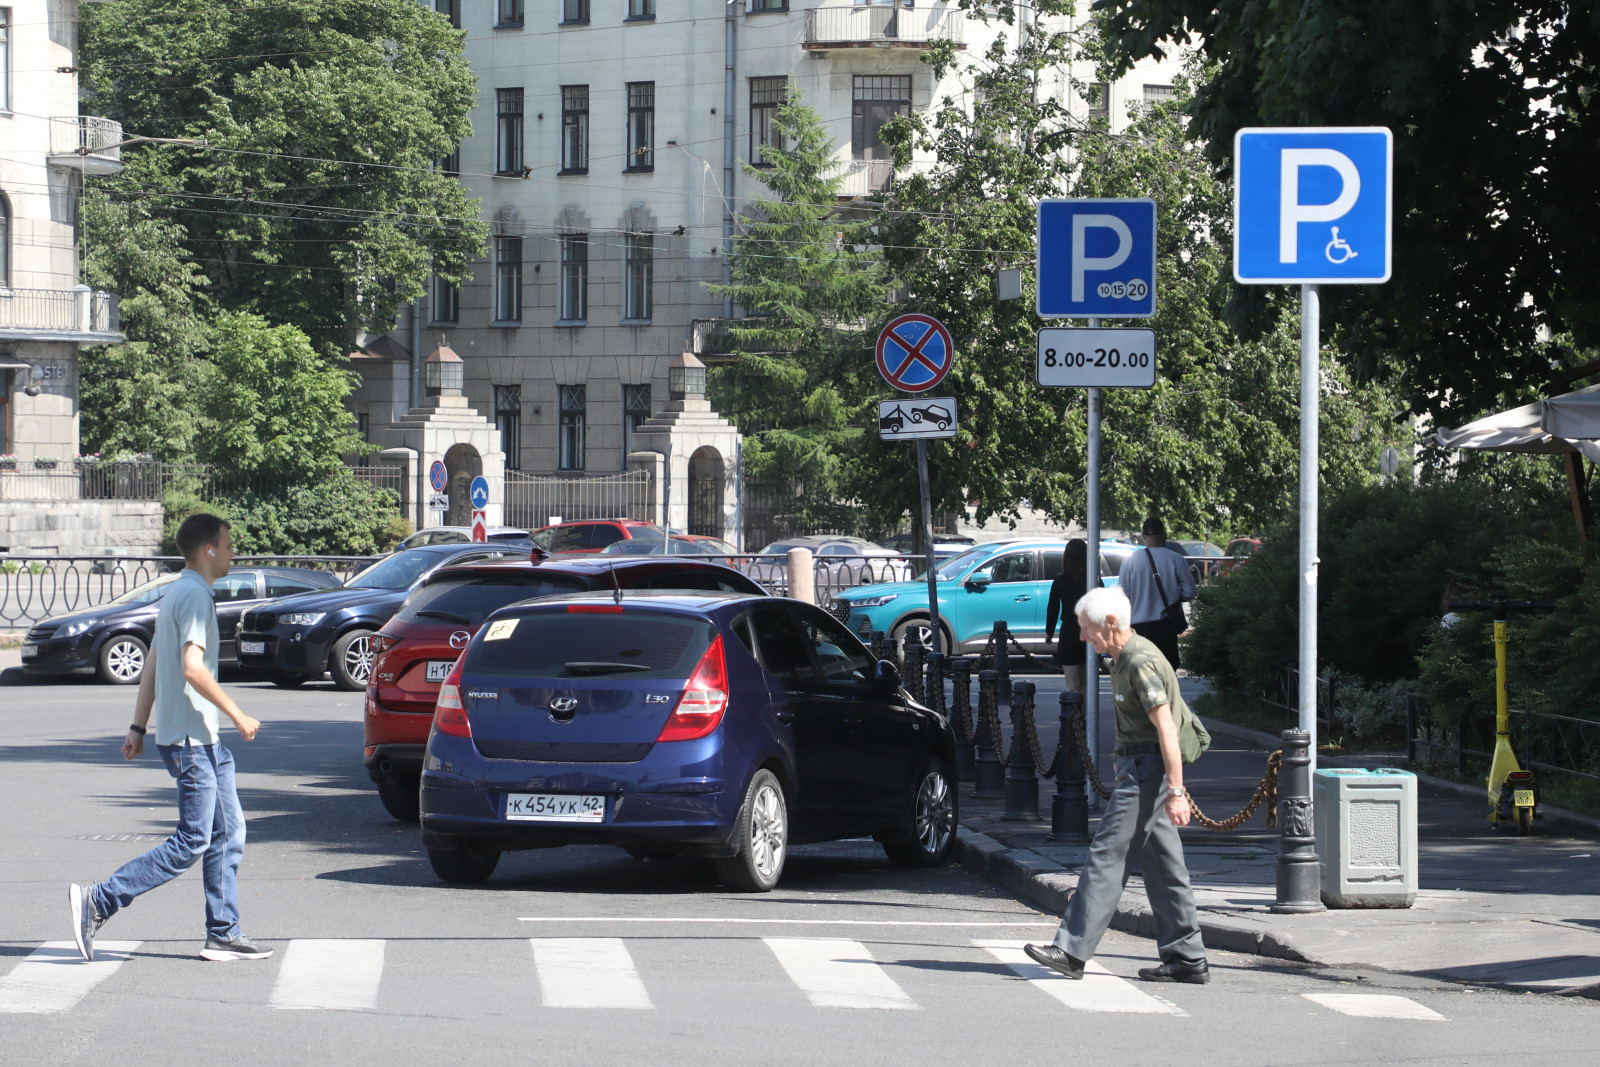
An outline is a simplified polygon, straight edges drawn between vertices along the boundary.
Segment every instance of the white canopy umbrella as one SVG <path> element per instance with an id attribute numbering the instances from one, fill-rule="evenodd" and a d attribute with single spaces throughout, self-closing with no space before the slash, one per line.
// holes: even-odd
<path id="1" fill-rule="evenodd" d="M 1482 418 L 1455 429 L 1439 430 L 1434 436 L 1437 442 L 1446 447 L 1468 450 L 1488 450 L 1538 454 L 1580 454 L 1595 462 L 1600 462 L 1600 385 L 1595 385 Z"/>

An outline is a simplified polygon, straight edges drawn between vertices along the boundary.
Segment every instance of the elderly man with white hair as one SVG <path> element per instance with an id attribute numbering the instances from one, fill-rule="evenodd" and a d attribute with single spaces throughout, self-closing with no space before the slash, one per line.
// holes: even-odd
<path id="1" fill-rule="evenodd" d="M 1138 971 L 1144 980 L 1203 984 L 1209 980 L 1209 969 L 1177 826 L 1187 825 L 1191 814 L 1190 799 L 1184 787 L 1178 724 L 1187 722 L 1204 733 L 1180 694 L 1176 674 L 1159 647 L 1130 628 L 1131 604 L 1120 590 L 1095 587 L 1078 600 L 1075 609 L 1083 641 L 1092 643 L 1098 653 L 1115 658 L 1110 674 L 1116 716 L 1115 783 L 1061 926 L 1051 946 L 1026 945 L 1029 957 L 1075 980 L 1081 978 L 1114 914 L 1129 873 L 1130 858 L 1137 857 L 1155 920 L 1160 965 Z"/>

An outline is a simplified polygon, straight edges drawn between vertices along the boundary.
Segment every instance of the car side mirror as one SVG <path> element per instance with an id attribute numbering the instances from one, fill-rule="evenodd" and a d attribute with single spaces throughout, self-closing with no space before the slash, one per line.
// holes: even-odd
<path id="1" fill-rule="evenodd" d="M 969 587 L 977 589 L 982 589 L 992 583 L 993 579 L 992 574 L 984 572 L 971 574 L 964 583 Z"/>
<path id="2" fill-rule="evenodd" d="M 888 660 L 879 660 L 874 671 L 874 683 L 880 687 L 889 690 L 899 689 L 903 681 L 899 668 L 892 662 Z"/>

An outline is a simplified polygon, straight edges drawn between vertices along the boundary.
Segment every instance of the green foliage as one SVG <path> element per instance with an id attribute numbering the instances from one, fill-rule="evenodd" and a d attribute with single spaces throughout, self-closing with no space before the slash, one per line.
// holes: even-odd
<path id="1" fill-rule="evenodd" d="M 341 470 L 316 480 L 295 484 L 275 493 L 252 489 L 220 494 L 204 501 L 190 489 L 169 492 L 164 502 L 163 552 L 175 552 L 175 534 L 184 517 L 206 510 L 229 520 L 237 554 L 340 555 L 371 555 L 387 551 L 410 531 L 407 523 L 397 515 L 398 502 L 392 491 L 373 488 Z"/>
<path id="2" fill-rule="evenodd" d="M 1341 344 L 1363 376 L 1400 372 L 1400 391 L 1414 412 L 1479 414 L 1541 386 L 1550 377 L 1551 346 L 1538 343 L 1539 328 L 1571 333 L 1583 347 L 1600 342 L 1600 305 L 1590 281 L 1600 273 L 1600 203 L 1592 193 L 1600 156 L 1595 117 L 1600 9 L 1559 0 L 1428 3 L 1398 0 L 1098 0 L 1093 4 L 1117 67 L 1170 50 L 1172 40 L 1197 46 L 1215 66 L 1189 108 L 1192 130 L 1219 165 L 1227 165 L 1236 129 L 1248 126 L 1388 126 L 1395 131 L 1394 277 L 1383 286 L 1341 286 L 1324 289 L 1324 320 L 1342 332 Z M 1270 296 L 1259 286 L 1240 293 L 1243 306 L 1259 308 Z"/>
<path id="3" fill-rule="evenodd" d="M 82 7 L 80 60 L 85 112 L 117 118 L 129 134 L 203 141 L 199 144 L 141 144 L 123 148 L 123 174 L 98 182 L 112 200 L 182 227 L 182 243 L 211 280 L 210 295 L 219 307 L 257 312 L 273 323 L 295 323 L 329 353 L 341 354 L 355 325 L 385 329 L 402 303 L 421 294 L 430 271 L 460 279 L 483 246 L 487 232 L 474 199 L 433 164 L 470 133 L 468 115 L 476 96 L 476 80 L 462 54 L 463 34 L 416 0 L 309 0 L 223 5 L 197 0 L 116 0 Z M 87 235 L 94 240 L 118 241 L 103 228 Z"/>
<path id="4" fill-rule="evenodd" d="M 1479 494 L 1472 485 L 1367 486 L 1330 495 L 1323 501 L 1319 538 L 1319 645 L 1322 665 L 1376 684 L 1416 677 L 1418 653 L 1437 635 L 1443 595 L 1453 581 L 1460 592 L 1482 587 L 1497 575 L 1496 552 L 1533 529 L 1550 537 L 1573 536 L 1561 523 L 1560 499 L 1551 494 L 1542 513 L 1517 512 Z M 1277 669 L 1295 663 L 1297 643 L 1298 532 L 1295 523 L 1287 522 L 1268 530 L 1258 555 L 1199 592 L 1185 654 L 1185 666 L 1219 686 L 1257 693 L 1271 688 Z"/>

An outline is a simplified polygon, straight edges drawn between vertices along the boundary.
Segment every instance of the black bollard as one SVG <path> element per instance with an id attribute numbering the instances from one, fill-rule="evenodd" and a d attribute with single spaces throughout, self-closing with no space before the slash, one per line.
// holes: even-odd
<path id="1" fill-rule="evenodd" d="M 1005 778 L 1005 804 L 1002 816 L 1003 821 L 1019 821 L 1039 819 L 1039 784 L 1030 746 L 1026 735 L 1037 686 L 1031 682 L 1021 681 L 1014 684 L 1014 700 L 1011 708 L 1012 736 Z"/>
<path id="2" fill-rule="evenodd" d="M 926 659 L 924 694 L 927 706 L 948 718 L 944 687 L 944 668 L 945 656 L 936 652 L 929 652 Z"/>
<path id="3" fill-rule="evenodd" d="M 979 671 L 979 693 L 977 713 L 978 720 L 975 762 L 974 798 L 999 798 L 1003 796 L 1005 771 L 992 742 L 998 720 L 998 673 L 992 670 Z"/>
<path id="4" fill-rule="evenodd" d="M 1013 703 L 1012 683 L 1009 650 L 1009 633 L 1007 623 L 1002 620 L 996 620 L 993 625 L 992 637 L 994 644 L 994 668 L 997 673 L 999 689 L 999 700 L 1009 706 Z"/>
<path id="5" fill-rule="evenodd" d="M 881 660 L 885 658 L 884 651 L 885 633 L 879 629 L 870 631 L 868 644 L 875 660 Z"/>
<path id="6" fill-rule="evenodd" d="M 1269 910 L 1279 913 L 1317 913 L 1325 910 L 1320 898 L 1320 868 L 1315 846 L 1311 773 L 1310 733 L 1297 729 L 1288 729 L 1280 734 L 1284 756 L 1279 774 L 1279 818 L 1281 830 L 1280 852 L 1276 872 L 1276 901 Z"/>
<path id="7" fill-rule="evenodd" d="M 1052 827 L 1049 839 L 1082 841 L 1088 838 L 1088 802 L 1087 798 L 1085 754 L 1079 751 L 1071 729 L 1072 717 L 1083 713 L 1083 693 L 1069 690 L 1059 694 L 1059 731 L 1056 761 L 1056 791 L 1052 801 Z"/>
<path id="8" fill-rule="evenodd" d="M 924 688 L 923 669 L 925 650 L 920 640 L 913 632 L 908 630 L 905 637 L 903 676 L 904 684 L 912 699 L 919 703 L 926 703 Z"/>
<path id="9" fill-rule="evenodd" d="M 973 744 L 966 735 L 963 724 L 971 722 L 972 709 L 971 698 L 971 675 L 973 662 L 970 658 L 960 657 L 951 660 L 952 684 L 952 720 L 956 735 L 957 781 L 971 782 L 975 777 L 975 756 Z"/>

